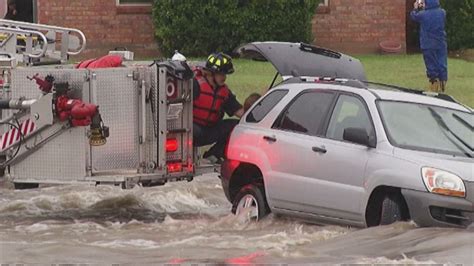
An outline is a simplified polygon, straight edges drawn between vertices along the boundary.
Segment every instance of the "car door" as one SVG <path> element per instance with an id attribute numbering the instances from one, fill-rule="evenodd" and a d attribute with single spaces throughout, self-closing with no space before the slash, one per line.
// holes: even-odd
<path id="1" fill-rule="evenodd" d="M 364 176 L 369 156 L 371 152 L 375 152 L 375 150 L 366 146 L 345 141 L 343 137 L 345 128 L 364 128 L 371 138 L 375 138 L 375 131 L 370 114 L 363 99 L 355 95 L 347 94 L 341 94 L 338 98 L 327 127 L 325 138 L 320 138 L 314 142 L 316 156 L 319 164 L 325 166 L 319 168 L 314 173 L 315 183 L 318 184 L 314 187 L 312 199 L 318 210 L 324 210 L 325 214 L 339 218 L 358 221 L 363 221 L 364 217 L 360 212 L 360 206 L 364 190 Z"/>
<path id="2" fill-rule="evenodd" d="M 308 90 L 297 95 L 283 110 L 274 123 L 271 129 L 267 130 L 262 137 L 260 146 L 267 158 L 270 170 L 266 173 L 265 185 L 268 202 L 273 208 L 304 212 L 311 212 L 314 205 L 314 193 L 318 184 L 315 180 L 315 172 L 324 167 L 319 159 L 320 155 L 311 150 L 322 131 L 327 120 L 335 98 L 335 93 L 328 91 Z"/>

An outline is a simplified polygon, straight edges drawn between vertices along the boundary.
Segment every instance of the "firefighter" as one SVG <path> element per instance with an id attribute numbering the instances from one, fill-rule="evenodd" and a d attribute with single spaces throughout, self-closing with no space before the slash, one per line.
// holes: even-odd
<path id="1" fill-rule="evenodd" d="M 429 80 L 429 90 L 435 92 L 444 92 L 446 88 L 446 84 L 448 79 L 447 60 L 447 46 L 445 26 L 446 22 L 446 11 L 440 7 L 439 0 L 427 0 L 421 1 L 417 0 L 414 5 L 414 9 L 411 13 L 412 20 L 420 24 L 420 45 L 423 55 L 426 68 L 427 76 Z"/>
<path id="2" fill-rule="evenodd" d="M 237 100 L 235 96 L 225 83 L 227 75 L 233 74 L 234 70 L 231 57 L 223 53 L 212 53 L 207 59 L 204 67 L 198 67 L 194 69 L 195 79 L 194 77 L 193 94 L 194 103 L 193 110 L 193 130 L 194 144 L 196 147 L 214 144 L 208 151 L 203 154 L 203 158 L 207 159 L 210 163 L 220 163 L 224 157 L 224 149 L 229 136 L 233 128 L 238 124 L 239 120 L 235 119 L 223 119 L 224 112 L 230 117 L 234 116 L 240 118 L 244 113 L 243 107 Z"/>

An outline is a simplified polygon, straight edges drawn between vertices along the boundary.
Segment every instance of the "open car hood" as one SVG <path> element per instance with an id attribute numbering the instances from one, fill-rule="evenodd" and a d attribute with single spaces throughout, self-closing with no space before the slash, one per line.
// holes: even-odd
<path id="1" fill-rule="evenodd" d="M 302 43 L 274 42 L 254 42 L 241 46 L 235 50 L 241 57 L 246 58 L 263 61 L 270 61 L 284 79 L 300 76 L 329 77 L 355 79 L 365 81 L 366 79 L 364 68 L 359 60 L 344 54 L 318 47 Z"/>

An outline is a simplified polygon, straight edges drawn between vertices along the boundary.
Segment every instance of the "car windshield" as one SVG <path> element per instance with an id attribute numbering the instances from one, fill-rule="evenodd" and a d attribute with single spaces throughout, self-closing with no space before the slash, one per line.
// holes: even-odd
<path id="1" fill-rule="evenodd" d="M 382 117 L 384 126 L 390 141 L 392 145 L 403 148 L 431 152 L 470 157 L 473 157 L 474 141 L 473 136 L 474 128 L 473 113 L 459 111 L 435 106 L 425 105 L 414 103 L 387 101 L 378 101 L 378 107 Z"/>

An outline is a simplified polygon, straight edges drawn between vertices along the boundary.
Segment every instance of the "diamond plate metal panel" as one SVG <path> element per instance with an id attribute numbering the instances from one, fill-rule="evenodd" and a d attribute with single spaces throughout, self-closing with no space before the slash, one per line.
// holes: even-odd
<path id="1" fill-rule="evenodd" d="M 107 144 L 99 147 L 89 147 L 86 135 L 86 128 L 75 128 L 62 134 L 22 161 L 12 167 L 12 173 L 16 178 L 60 181 L 68 181 L 83 180 L 88 173 L 89 164 L 93 173 L 122 170 L 140 170 L 140 158 L 147 164 L 153 162 L 163 166 L 166 160 L 181 160 L 185 162 L 192 162 L 192 101 L 183 103 L 183 110 L 179 117 L 173 121 L 167 121 L 168 104 L 166 102 L 165 79 L 167 73 L 160 68 L 160 83 L 158 79 L 158 69 L 155 65 L 150 67 L 146 66 L 136 66 L 124 68 L 94 70 L 41 68 L 27 68 L 14 70 L 12 77 L 12 97 L 37 98 L 41 93 L 34 81 L 30 81 L 26 77 L 30 77 L 38 73 L 41 77 L 51 74 L 56 78 L 56 82 L 68 82 L 73 90 L 84 100 L 99 105 L 104 122 L 110 129 L 110 136 L 107 140 Z M 134 72 L 139 73 L 139 80 L 145 79 L 147 98 L 144 110 L 146 115 L 146 138 L 141 146 L 139 140 L 141 132 L 140 123 L 140 99 L 138 81 L 134 80 Z M 180 144 L 178 151 L 172 154 L 164 155 L 164 144 L 158 147 L 159 143 L 164 143 L 166 136 L 166 130 L 180 129 L 187 128 L 188 133 L 179 133 L 174 135 Z M 178 97 L 191 94 L 192 86 L 192 81 L 179 81 L 177 85 L 178 91 Z"/>
<path id="2" fill-rule="evenodd" d="M 87 143 L 86 128 L 80 127 L 69 129 L 61 134 L 21 161 L 16 164 L 10 166 L 12 177 L 18 180 L 26 179 L 27 180 L 38 180 L 38 182 L 59 181 L 77 181 L 84 180 L 86 174 L 85 155 Z M 37 135 L 38 140 L 49 135 L 47 131 Z"/>
<path id="3" fill-rule="evenodd" d="M 106 145 L 92 148 L 91 154 L 92 160 L 92 172 L 122 169 L 138 169 L 140 152 L 139 146 L 138 121 L 138 114 L 139 103 L 138 86 L 137 82 L 133 80 L 133 73 L 136 68 L 118 68 L 114 69 L 104 69 L 91 71 L 91 96 L 99 106 L 105 125 L 110 128 L 110 134 Z"/>
<path id="4" fill-rule="evenodd" d="M 83 86 L 86 82 L 88 71 L 83 69 L 63 69 L 47 68 L 43 67 L 39 68 L 33 67 L 29 68 L 21 68 L 13 69 L 11 78 L 12 98 L 26 97 L 27 98 L 37 98 L 41 95 L 41 91 L 38 88 L 35 81 L 27 78 L 39 73 L 39 77 L 43 78 L 47 75 L 52 75 L 55 79 L 55 83 L 68 82 L 70 88 L 74 91 L 74 95 L 81 96 L 83 100 L 89 100 L 87 95 L 79 93 L 85 93 Z"/>
<path id="5" fill-rule="evenodd" d="M 178 119 L 167 120 L 168 130 L 172 130 L 179 129 L 183 128 L 182 117 L 182 113 Z"/>

